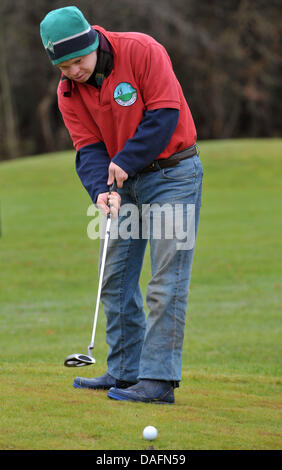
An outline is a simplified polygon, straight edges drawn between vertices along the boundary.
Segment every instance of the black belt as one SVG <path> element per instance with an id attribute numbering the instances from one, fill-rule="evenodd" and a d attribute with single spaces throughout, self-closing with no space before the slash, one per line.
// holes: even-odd
<path id="1" fill-rule="evenodd" d="M 158 159 L 153 161 L 152 163 L 145 167 L 141 170 L 139 170 L 139 173 L 146 173 L 155 171 L 159 171 L 161 169 L 175 166 L 181 161 L 192 157 L 196 155 L 197 153 L 197 148 L 196 144 L 192 146 L 177 153 L 173 154 L 169 157 L 166 159 Z"/>

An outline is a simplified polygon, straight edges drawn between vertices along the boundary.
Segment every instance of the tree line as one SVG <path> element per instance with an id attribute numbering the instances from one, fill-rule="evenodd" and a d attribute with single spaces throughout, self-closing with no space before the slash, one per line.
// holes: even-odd
<path id="1" fill-rule="evenodd" d="M 181 84 L 195 121 L 199 139 L 216 139 L 246 137 L 266 137 L 281 136 L 282 124 L 281 102 L 282 98 L 281 74 L 282 70 L 281 51 L 281 0 L 275 0 L 168 0 L 79 0 L 72 2 L 56 0 L 0 0 L 0 113 L 0 160 L 72 148 L 71 142 L 57 107 L 56 89 L 60 74 L 58 70 L 52 66 L 42 45 L 39 30 L 40 22 L 50 10 L 69 5 L 75 5 L 82 10 L 89 22 L 113 31 L 139 31 L 149 34 L 165 46 L 171 58 L 175 72 Z"/>

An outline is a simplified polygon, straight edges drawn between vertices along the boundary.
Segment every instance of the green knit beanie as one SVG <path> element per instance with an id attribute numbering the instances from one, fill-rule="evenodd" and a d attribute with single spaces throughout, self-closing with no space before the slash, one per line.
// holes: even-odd
<path id="1" fill-rule="evenodd" d="M 76 57 L 87 55 L 97 49 L 99 44 L 99 37 L 97 32 L 92 28 L 79 9 L 74 6 L 70 6 L 50 11 L 45 17 L 40 24 L 40 32 L 42 41 L 48 55 L 54 65 Z"/>

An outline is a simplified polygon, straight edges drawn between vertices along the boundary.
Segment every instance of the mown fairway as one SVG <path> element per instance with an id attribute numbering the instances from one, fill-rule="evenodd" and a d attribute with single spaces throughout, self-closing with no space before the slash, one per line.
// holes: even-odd
<path id="1" fill-rule="evenodd" d="M 200 146 L 204 172 L 203 203 L 191 285 L 183 360 L 183 377 L 181 387 L 176 390 L 176 405 L 162 406 L 117 402 L 107 399 L 106 393 L 72 389 L 74 375 L 95 376 L 105 372 L 107 348 L 105 341 L 105 319 L 101 308 L 98 324 L 95 350 L 96 366 L 70 370 L 63 366 L 64 357 L 74 352 L 86 352 L 90 339 L 98 281 L 97 267 L 99 242 L 87 238 L 89 198 L 79 181 L 74 168 L 74 151 L 0 163 L 0 201 L 1 205 L 0 272 L 0 381 L 0 449 L 147 449 L 149 444 L 142 439 L 142 429 L 149 424 L 156 426 L 160 434 L 154 444 L 154 449 L 281 449 L 281 244 L 281 198 L 282 140 L 274 139 L 201 142 Z M 141 280 L 144 295 L 151 274 L 148 255 Z"/>

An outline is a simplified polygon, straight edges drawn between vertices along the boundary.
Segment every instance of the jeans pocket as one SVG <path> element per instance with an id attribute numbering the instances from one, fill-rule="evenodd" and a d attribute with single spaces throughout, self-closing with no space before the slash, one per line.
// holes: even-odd
<path id="1" fill-rule="evenodd" d="M 192 181 L 196 178 L 196 174 L 195 157 L 180 161 L 176 166 L 162 169 L 162 177 L 165 179 L 172 181 L 188 181 L 188 180 Z"/>

